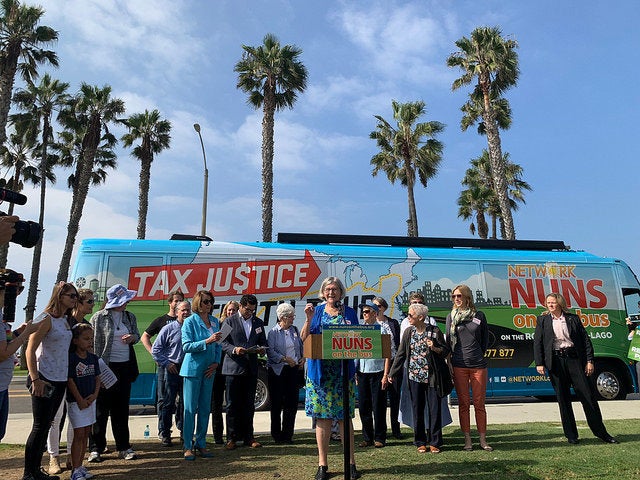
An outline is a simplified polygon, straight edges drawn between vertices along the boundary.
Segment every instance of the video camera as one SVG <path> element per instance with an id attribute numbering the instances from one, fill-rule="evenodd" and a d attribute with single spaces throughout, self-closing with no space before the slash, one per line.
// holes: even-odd
<path id="1" fill-rule="evenodd" d="M 31 221 L 24 221 L 20 220 L 15 223 L 15 229 L 16 231 L 11 238 L 11 242 L 16 243 L 26 248 L 31 248 L 35 246 L 40 239 L 41 231 L 41 227 L 38 223 Z M 5 201 L 20 205 L 25 205 L 27 201 L 27 197 L 19 193 L 0 187 L 0 202 Z M 0 216 L 6 216 L 6 213 L 0 211 Z"/>
<path id="2" fill-rule="evenodd" d="M 9 269 L 0 269 L 0 292 L 4 290 L 4 299 L 3 320 L 8 323 L 15 321 L 16 299 L 17 295 L 22 292 L 24 288 L 22 284 L 25 280 L 22 274 Z"/>

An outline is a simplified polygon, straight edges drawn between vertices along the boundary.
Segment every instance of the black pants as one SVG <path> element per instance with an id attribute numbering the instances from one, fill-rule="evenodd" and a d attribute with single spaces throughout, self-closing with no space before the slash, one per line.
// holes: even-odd
<path id="1" fill-rule="evenodd" d="M 393 435 L 400 435 L 400 424 L 398 419 L 400 408 L 401 389 L 404 375 L 401 373 L 398 377 L 394 377 L 392 384 L 387 387 L 387 394 L 389 403 L 390 417 L 390 424 Z"/>
<path id="2" fill-rule="evenodd" d="M 127 380 L 130 374 L 128 370 L 128 362 L 110 362 L 109 366 L 119 380 L 109 389 L 101 388 L 96 403 L 96 422 L 93 426 L 89 439 L 89 451 L 102 453 L 106 447 L 106 435 L 107 421 L 111 416 L 112 433 L 116 443 L 116 451 L 126 451 L 131 447 L 129 427 L 129 403 L 131 391 L 131 382 Z"/>
<path id="3" fill-rule="evenodd" d="M 222 442 L 224 429 L 223 416 L 223 408 L 226 383 L 225 376 L 220 373 L 220 367 L 215 375 L 212 393 L 211 406 L 211 423 L 215 442 Z"/>
<path id="4" fill-rule="evenodd" d="M 424 446 L 428 444 L 438 448 L 442 446 L 442 430 L 441 407 L 441 400 L 437 393 L 436 388 L 432 387 L 425 383 L 416 382 L 408 380 L 411 398 L 414 428 L 414 444 L 417 446 Z M 425 420 L 425 407 L 427 407 L 428 416 Z M 425 430 L 429 431 L 428 437 Z"/>
<path id="5" fill-rule="evenodd" d="M 574 413 L 572 408 L 570 388 L 572 384 L 577 397 L 582 404 L 587 422 L 594 435 L 600 438 L 608 436 L 596 398 L 593 386 L 587 377 L 580 359 L 569 355 L 561 356 L 554 354 L 552 358 L 552 367 L 549 371 L 550 379 L 555 391 L 559 407 L 564 434 L 569 439 L 578 439 L 578 433 Z"/>
<path id="6" fill-rule="evenodd" d="M 383 371 L 372 373 L 357 373 L 359 410 L 362 427 L 362 432 L 364 440 L 368 442 L 378 441 L 384 443 L 386 442 L 387 427 L 386 420 L 386 391 L 382 389 L 381 381 L 383 377 Z"/>
<path id="7" fill-rule="evenodd" d="M 34 476 L 39 472 L 44 451 L 46 451 L 47 436 L 56 413 L 65 394 L 67 382 L 54 382 L 47 380 L 42 374 L 38 374 L 40 378 L 49 383 L 54 387 L 51 398 L 31 396 L 33 421 L 32 428 L 25 445 L 25 454 L 24 475 L 31 474 Z M 31 383 L 29 379 L 28 386 Z"/>
<path id="8" fill-rule="evenodd" d="M 299 388 L 297 380 L 298 368 L 293 368 L 287 365 L 283 367 L 280 375 L 277 375 L 270 367 L 268 371 L 268 385 L 271 402 L 270 418 L 271 420 L 271 435 L 276 442 L 291 442 L 293 437 L 298 404 L 298 394 Z"/>
<path id="9" fill-rule="evenodd" d="M 254 405 L 257 381 L 257 376 L 249 374 L 245 375 L 227 375 L 226 380 L 227 402 L 227 441 L 243 441 L 249 444 L 253 439 L 253 422 L 255 409 Z"/>

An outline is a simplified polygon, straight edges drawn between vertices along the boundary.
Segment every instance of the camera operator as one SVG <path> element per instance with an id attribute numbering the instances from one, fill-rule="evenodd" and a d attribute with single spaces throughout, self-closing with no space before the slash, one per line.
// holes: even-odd
<path id="1" fill-rule="evenodd" d="M 0 216 L 0 245 L 3 245 L 9 243 L 16 231 L 15 228 L 15 223 L 20 220 L 18 216 Z"/>
<path id="2" fill-rule="evenodd" d="M 0 442 L 5 435 L 8 416 L 9 406 L 8 388 L 14 373 L 16 359 L 15 354 L 33 331 L 38 327 L 31 322 L 27 322 L 19 328 L 20 333 L 17 337 L 12 331 L 10 323 L 13 316 L 9 311 L 6 316 L 2 314 L 5 306 L 5 296 L 14 296 L 13 301 L 9 300 L 9 307 L 12 303 L 15 310 L 15 296 L 21 292 L 23 278 L 21 274 L 8 269 L 0 269 L 0 317 L 2 317 L 2 325 L 3 331 L 0 331 Z"/>

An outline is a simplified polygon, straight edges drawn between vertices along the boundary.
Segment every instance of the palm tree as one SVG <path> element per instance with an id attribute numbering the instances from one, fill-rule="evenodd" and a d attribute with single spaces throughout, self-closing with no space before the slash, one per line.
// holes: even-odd
<path id="1" fill-rule="evenodd" d="M 32 319 L 35 310 L 44 232 L 44 221 L 47 178 L 51 175 L 51 164 L 48 148 L 53 139 L 53 129 L 51 125 L 53 112 L 59 109 L 68 102 L 69 96 L 66 92 L 69 87 L 68 83 L 52 79 L 49 74 L 45 74 L 38 85 L 28 81 L 26 88 L 18 91 L 14 98 L 17 108 L 23 112 L 12 116 L 12 121 L 17 125 L 21 125 L 27 133 L 35 136 L 37 132 L 41 132 L 40 147 L 39 181 L 40 185 L 40 199 L 39 224 L 43 228 L 39 240 L 34 249 L 27 302 L 25 310 L 27 320 Z"/>
<path id="2" fill-rule="evenodd" d="M 425 114 L 426 108 L 424 101 L 401 103 L 392 100 L 393 116 L 397 124 L 396 129 L 381 116 L 374 116 L 378 121 L 375 131 L 370 133 L 370 138 L 376 140 L 380 152 L 373 156 L 370 162 L 374 167 L 372 174 L 375 176 L 381 171 L 385 172 L 391 184 L 400 179 L 401 184 L 407 187 L 409 212 L 408 225 L 408 236 L 418 237 L 418 225 L 414 194 L 414 188 L 416 180 L 416 173 L 421 184 L 426 187 L 427 181 L 435 176 L 442 159 L 443 144 L 434 138 L 444 130 L 444 125 L 436 121 L 416 123 L 421 116 Z"/>
<path id="3" fill-rule="evenodd" d="M 508 198 L 507 186 L 505 180 L 499 127 L 496 117 L 496 112 L 491 100 L 500 97 L 503 92 L 516 84 L 519 73 L 516 41 L 503 38 L 499 28 L 479 27 L 472 32 L 470 38 L 464 37 L 456 42 L 459 51 L 450 55 L 447 60 L 448 66 L 460 68 L 463 72 L 462 76 L 453 82 L 452 89 L 456 90 L 462 86 L 470 84 L 477 78 L 475 93 L 482 92 L 482 118 L 487 137 L 492 177 L 501 211 L 501 217 L 504 223 L 506 239 L 515 239 L 515 230 Z"/>
<path id="4" fill-rule="evenodd" d="M 263 40 L 263 44 L 257 47 L 243 45 L 242 59 L 235 65 L 234 71 L 238 73 L 238 88 L 249 94 L 248 103 L 255 108 L 263 107 L 262 136 L 262 197 L 263 241 L 269 243 L 272 239 L 273 207 L 273 168 L 274 146 L 274 112 L 285 107 L 292 108 L 297 98 L 297 92 L 305 91 L 307 80 L 307 69 L 299 59 L 302 50 L 293 45 L 281 46 L 276 36 L 268 33 Z"/>
<path id="5" fill-rule="evenodd" d="M 22 5 L 18 0 L 0 0 L 0 146 L 6 141 L 6 125 L 11 104 L 12 93 L 16 74 L 19 69 L 22 78 L 28 82 L 37 76 L 37 66 L 47 64 L 58 66 L 58 61 L 56 53 L 42 47 L 57 41 L 58 33 L 50 27 L 39 25 L 41 18 L 44 14 L 42 7 Z"/>
<path id="6" fill-rule="evenodd" d="M 473 212 L 491 215 L 491 238 L 497 238 L 497 224 L 499 219 L 501 234 L 504 238 L 505 228 L 501 215 L 501 211 L 493 185 L 489 155 L 485 148 L 481 156 L 471 161 L 471 167 L 467 170 L 462 182 L 468 189 L 463 191 L 458 199 L 459 211 L 459 217 L 467 220 L 473 216 Z M 509 153 L 504 153 L 503 160 L 505 171 L 505 179 L 508 189 L 509 208 L 512 212 L 518 209 L 518 203 L 525 203 L 524 196 L 524 190 L 532 191 L 531 187 L 526 181 L 522 180 L 523 168 L 519 165 L 511 162 Z M 486 238 L 481 235 L 480 228 L 478 228 L 479 237 Z M 474 227 L 469 228 L 474 234 Z"/>
<path id="7" fill-rule="evenodd" d="M 124 123 L 130 131 L 122 136 L 123 147 L 131 147 L 135 141 L 140 140 L 140 144 L 134 147 L 132 154 L 141 161 L 139 188 L 139 202 L 137 234 L 139 239 L 144 239 L 146 234 L 146 221 L 148 209 L 148 199 L 150 184 L 151 166 L 154 156 L 170 146 L 170 139 L 171 123 L 167 120 L 160 120 L 160 111 L 156 109 L 151 112 L 147 110 L 143 113 L 131 115 Z"/>
<path id="8" fill-rule="evenodd" d="M 458 216 L 466 220 L 472 219 L 475 215 L 475 224 L 472 220 L 469 227 L 471 234 L 474 235 L 477 227 L 478 236 L 482 239 L 487 239 L 489 234 L 489 226 L 486 220 L 485 214 L 488 209 L 489 200 L 492 192 L 483 185 L 474 185 L 462 191 L 458 199 L 457 203 L 459 207 Z"/>
<path id="9" fill-rule="evenodd" d="M 108 125 L 117 121 L 117 116 L 125 112 L 124 102 L 120 99 L 111 98 L 111 87 L 105 84 L 102 88 L 83 83 L 80 93 L 61 117 L 62 121 L 76 130 L 82 129 L 81 156 L 76 159 L 75 187 L 73 193 L 68 232 L 57 276 L 57 280 L 66 280 L 68 276 L 71 256 L 79 228 L 84 206 L 93 176 L 96 157 L 100 144 L 103 139 L 102 131 L 108 132 Z"/>

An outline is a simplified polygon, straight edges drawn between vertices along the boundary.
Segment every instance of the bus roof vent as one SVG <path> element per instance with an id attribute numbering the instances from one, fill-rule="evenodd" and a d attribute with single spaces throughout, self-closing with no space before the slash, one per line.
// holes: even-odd
<path id="1" fill-rule="evenodd" d="M 331 244 L 354 245 L 381 245 L 409 247 L 456 248 L 467 248 L 501 250 L 527 250 L 550 251 L 566 251 L 570 249 L 561 241 L 531 240 L 512 240 L 478 239 L 431 237 L 370 236 L 366 235 L 315 234 L 296 233 L 278 233 L 278 243 L 301 244 Z"/>
<path id="2" fill-rule="evenodd" d="M 170 239 L 171 240 L 179 240 L 198 241 L 202 241 L 209 242 L 213 241 L 211 238 L 205 235 L 201 235 L 179 234 L 173 234 Z"/>

